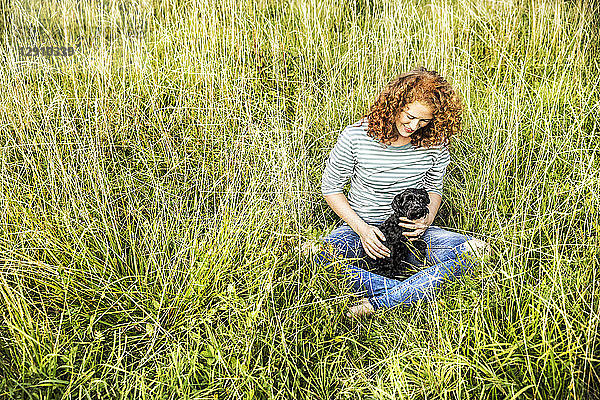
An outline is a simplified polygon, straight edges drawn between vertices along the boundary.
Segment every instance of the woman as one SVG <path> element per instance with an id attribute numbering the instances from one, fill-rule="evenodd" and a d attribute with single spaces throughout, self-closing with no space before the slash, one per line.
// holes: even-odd
<path id="1" fill-rule="evenodd" d="M 322 179 L 321 190 L 328 204 L 344 222 L 323 239 L 324 247 L 316 256 L 317 263 L 329 263 L 338 255 L 350 260 L 344 266 L 351 288 L 367 296 L 350 308 L 349 315 L 355 316 L 371 314 L 377 309 L 412 303 L 432 295 L 443 282 L 460 276 L 473 265 L 473 255 L 488 252 L 488 244 L 470 236 L 454 233 L 431 225 L 441 204 L 444 173 L 450 160 L 450 138 L 460 130 L 462 106 L 457 95 L 449 83 L 436 73 L 422 67 L 400 75 L 390 82 L 360 121 L 345 128 L 340 135 L 327 160 Z M 426 189 L 430 197 L 429 214 L 420 220 L 403 219 L 402 226 L 413 230 L 404 233 L 409 240 L 423 239 L 427 244 L 427 267 L 405 280 L 399 281 L 368 272 L 368 257 L 372 259 L 390 256 L 390 251 L 385 245 L 386 238 L 377 227 L 392 214 L 391 204 L 394 196 L 403 190 L 410 187 Z M 349 178 L 351 183 L 348 199 L 342 191 Z M 406 262 L 419 267 L 419 262 L 412 254 Z"/>

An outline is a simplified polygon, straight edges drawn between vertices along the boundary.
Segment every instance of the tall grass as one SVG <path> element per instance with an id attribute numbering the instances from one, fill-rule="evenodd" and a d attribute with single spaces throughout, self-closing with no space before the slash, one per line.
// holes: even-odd
<path id="1" fill-rule="evenodd" d="M 476 399 L 590 399 L 599 397 L 599 305 L 598 296 L 600 181 L 599 123 L 599 10 L 593 2 L 530 1 L 413 1 L 298 2 L 126 1 L 24 0 L 3 4 L 0 84 L 0 398 L 149 398 Z M 421 64 L 447 77 L 465 100 L 464 132 L 455 142 L 445 182 L 444 201 L 435 224 L 487 240 L 495 252 L 473 275 L 446 287 L 439 302 L 389 310 L 360 323 L 343 317 L 352 296 L 341 287 L 338 274 L 300 255 L 299 244 L 327 233 L 339 221 L 321 197 L 319 187 L 324 162 L 341 129 L 357 120 L 391 77 Z M 19 56 L 19 46 L 76 46 L 74 56 Z"/>

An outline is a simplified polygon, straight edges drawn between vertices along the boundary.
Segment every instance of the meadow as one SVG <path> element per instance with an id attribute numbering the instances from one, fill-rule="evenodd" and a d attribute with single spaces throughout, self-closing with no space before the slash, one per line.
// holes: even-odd
<path id="1" fill-rule="evenodd" d="M 49 399 L 121 398 L 160 399 L 600 399 L 599 268 L 600 188 L 600 10 L 594 1 L 391 0 L 321 1 L 97 0 L 21 0 L 2 3 L 0 42 L 0 398 Z M 339 274 L 303 255 L 299 247 L 328 233 L 339 221 L 319 191 L 324 162 L 342 129 L 360 118 L 388 81 L 400 73 L 422 65 L 448 78 L 464 101 L 463 132 L 454 141 L 437 225 L 488 241 L 494 253 L 472 275 L 448 284 L 436 302 L 378 312 L 374 318 L 357 321 L 344 316 L 353 296 L 341 286 Z"/>

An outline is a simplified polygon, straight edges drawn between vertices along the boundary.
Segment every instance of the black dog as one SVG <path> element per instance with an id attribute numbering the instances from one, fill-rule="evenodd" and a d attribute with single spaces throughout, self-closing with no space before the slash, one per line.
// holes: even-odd
<path id="1" fill-rule="evenodd" d="M 370 271 L 383 276 L 395 279 L 399 279 L 403 278 L 408 264 L 406 261 L 407 255 L 411 252 L 415 253 L 418 259 L 425 259 L 426 243 L 421 240 L 417 240 L 410 242 L 402 233 L 411 230 L 401 227 L 398 223 L 400 217 L 405 217 L 411 220 L 415 220 L 425 217 L 429 211 L 427 206 L 430 202 L 428 193 L 423 189 L 405 189 L 402 193 L 395 196 L 391 206 L 395 213 L 378 227 L 383 234 L 386 240 L 381 242 L 390 250 L 390 257 L 378 258 L 374 260 L 369 258 L 368 262 L 371 268 Z"/>

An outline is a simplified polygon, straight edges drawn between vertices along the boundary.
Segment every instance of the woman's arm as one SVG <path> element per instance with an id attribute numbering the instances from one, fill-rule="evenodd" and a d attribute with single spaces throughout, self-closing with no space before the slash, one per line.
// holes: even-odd
<path id="1" fill-rule="evenodd" d="M 428 206 L 429 210 L 429 214 L 426 217 L 426 221 L 428 221 L 428 225 L 431 225 L 433 222 L 441 204 L 441 202 L 442 196 L 434 192 L 428 192 L 430 198 L 430 202 Z"/>
<path id="2" fill-rule="evenodd" d="M 350 206 L 348 201 L 344 193 L 335 193 L 337 194 L 325 195 L 324 197 L 327 203 L 338 216 L 343 220 L 357 233 L 363 228 L 367 225 L 356 213 Z"/>
<path id="3" fill-rule="evenodd" d="M 336 194 L 324 195 L 326 201 L 336 214 L 346 222 L 359 236 L 366 254 L 373 259 L 390 256 L 390 250 L 380 242 L 386 240 L 383 234 L 378 227 L 372 226 L 366 223 L 351 207 L 344 193 L 334 193 Z"/>

